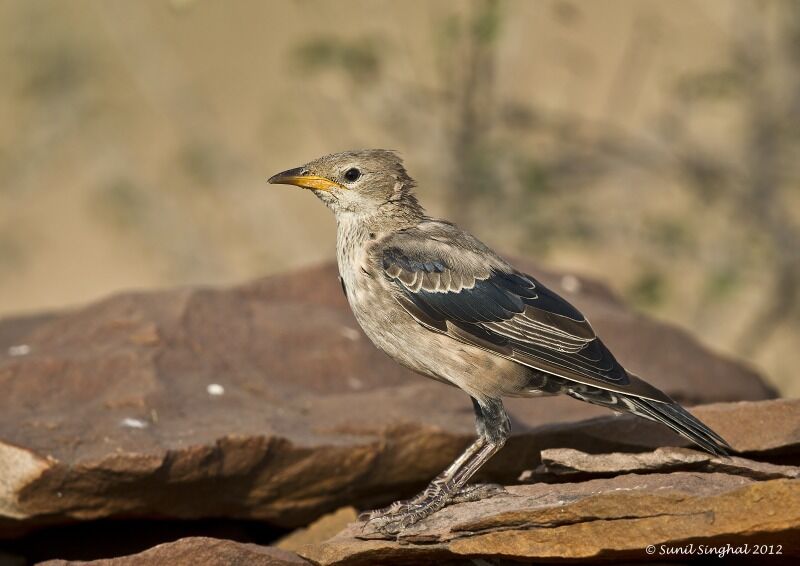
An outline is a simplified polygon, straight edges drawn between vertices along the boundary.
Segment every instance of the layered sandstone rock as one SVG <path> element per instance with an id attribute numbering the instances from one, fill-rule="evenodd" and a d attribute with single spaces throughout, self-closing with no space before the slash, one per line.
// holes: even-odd
<path id="1" fill-rule="evenodd" d="M 411 494 L 447 465 L 474 435 L 471 405 L 463 393 L 407 372 L 374 348 L 361 334 L 341 294 L 334 266 L 328 265 L 228 289 L 191 289 L 121 294 L 74 311 L 0 321 L 0 537 L 7 538 L 33 527 L 108 517 L 163 517 L 175 519 L 207 517 L 252 518 L 285 527 L 299 527 L 344 505 L 369 508 Z M 768 399 L 773 391 L 749 368 L 712 354 L 683 332 L 632 313 L 599 283 L 530 269 L 547 284 L 566 294 L 584 310 L 623 363 L 677 398 L 695 402 Z M 484 477 L 507 484 L 538 465 L 542 448 L 568 447 L 588 452 L 636 451 L 684 443 L 666 429 L 634 419 L 610 417 L 607 411 L 566 398 L 509 400 L 516 435 L 486 470 Z M 796 440 L 797 430 L 784 423 L 797 408 L 789 403 L 766 413 L 748 405 L 729 416 L 727 406 L 704 409 L 697 413 L 743 451 L 780 451 Z M 768 433 L 758 424 L 742 429 L 749 418 L 773 423 Z"/>

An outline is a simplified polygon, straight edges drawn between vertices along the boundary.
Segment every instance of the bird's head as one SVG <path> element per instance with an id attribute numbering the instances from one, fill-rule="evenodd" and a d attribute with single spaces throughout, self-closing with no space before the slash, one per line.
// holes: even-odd
<path id="1" fill-rule="evenodd" d="M 412 192 L 415 183 L 406 172 L 401 158 L 393 151 L 376 149 L 336 153 L 324 156 L 296 168 L 285 171 L 270 178 L 268 182 L 272 184 L 289 184 L 312 190 L 336 215 L 353 214 L 360 216 L 370 216 L 395 209 L 418 213 L 423 213 Z"/>

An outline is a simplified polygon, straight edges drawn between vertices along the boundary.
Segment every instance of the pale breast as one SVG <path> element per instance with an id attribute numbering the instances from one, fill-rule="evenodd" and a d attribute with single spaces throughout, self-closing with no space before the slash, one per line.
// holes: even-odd
<path id="1" fill-rule="evenodd" d="M 352 234 L 340 234 L 337 256 L 340 272 L 349 304 L 356 319 L 366 335 L 378 347 L 399 363 L 421 374 L 459 387 L 474 397 L 498 397 L 505 394 L 516 394 L 525 381 L 525 368 L 495 355 L 424 327 L 400 305 L 393 295 L 389 282 L 384 275 L 382 266 L 371 264 L 368 249 L 370 244 Z"/>

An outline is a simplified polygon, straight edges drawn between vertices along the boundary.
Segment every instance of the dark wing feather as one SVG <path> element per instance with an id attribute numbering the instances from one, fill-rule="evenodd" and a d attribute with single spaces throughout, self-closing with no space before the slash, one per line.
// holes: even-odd
<path id="1" fill-rule="evenodd" d="M 395 296 L 402 306 L 419 321 L 434 330 L 448 334 L 459 340 L 487 349 L 531 367 L 578 382 L 616 391 L 636 394 L 660 401 L 667 399 L 662 393 L 640 380 L 630 377 L 594 332 L 587 320 L 575 307 L 531 277 L 515 271 L 498 258 L 490 269 L 478 261 L 475 268 L 447 244 L 439 243 L 441 253 L 436 253 L 434 244 L 403 249 L 391 246 L 384 248 L 382 258 L 385 276 L 395 287 Z"/>

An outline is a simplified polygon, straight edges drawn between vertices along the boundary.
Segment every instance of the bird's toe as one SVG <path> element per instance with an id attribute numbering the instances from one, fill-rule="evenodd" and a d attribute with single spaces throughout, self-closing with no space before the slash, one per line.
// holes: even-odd
<path id="1" fill-rule="evenodd" d="M 434 481 L 427 489 L 412 499 L 395 502 L 386 508 L 362 512 L 357 518 L 364 523 L 362 530 L 362 534 L 381 533 L 385 535 L 395 535 L 407 528 L 426 518 L 449 504 L 479 500 L 505 493 L 505 489 L 497 484 L 475 484 L 464 487 L 454 493 L 442 482 Z"/>
<path id="2" fill-rule="evenodd" d="M 496 484 L 487 483 L 483 484 L 473 484 L 465 486 L 451 497 L 449 503 L 460 503 L 476 501 L 508 493 L 503 486 Z"/>
<path id="3" fill-rule="evenodd" d="M 409 500 L 402 500 L 395 502 L 388 506 L 383 508 L 365 511 L 359 514 L 358 519 L 360 521 L 370 522 L 381 518 L 402 513 L 408 510 L 414 501 L 413 499 Z"/>

